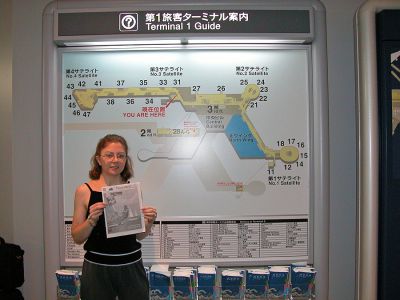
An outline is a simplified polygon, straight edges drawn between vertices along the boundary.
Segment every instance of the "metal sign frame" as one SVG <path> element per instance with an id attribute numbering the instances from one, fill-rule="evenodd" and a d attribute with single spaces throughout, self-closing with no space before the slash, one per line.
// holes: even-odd
<path id="1" fill-rule="evenodd" d="M 234 44 L 241 43 L 258 43 L 282 45 L 287 44 L 311 44 L 312 100 L 312 131 L 310 148 L 313 154 L 313 163 L 311 173 L 313 180 L 310 193 L 313 200 L 313 207 L 310 208 L 311 214 L 313 245 L 312 244 L 313 263 L 317 270 L 317 299 L 328 300 L 329 245 L 329 153 L 327 65 L 325 7 L 318 1 L 266 1 L 254 0 L 244 4 L 240 1 L 207 2 L 198 4 L 175 0 L 166 4 L 154 1 L 115 1 L 111 2 L 105 0 L 87 1 L 54 1 L 46 7 L 43 16 L 43 153 L 44 161 L 43 165 L 44 179 L 43 185 L 44 201 L 44 217 L 46 292 L 46 299 L 55 299 L 56 282 L 54 271 L 61 267 L 60 231 L 63 220 L 60 210 L 62 195 L 62 177 L 59 173 L 62 168 L 62 146 L 59 142 L 61 112 L 60 104 L 56 102 L 59 88 L 57 81 L 59 61 L 58 48 L 72 46 L 87 46 L 94 42 L 104 45 L 120 42 L 122 44 L 148 44 L 153 42 L 161 44 L 165 41 L 176 40 L 176 34 L 153 34 L 133 38 L 130 34 L 100 37 L 91 35 L 61 38 L 54 35 L 57 29 L 57 13 L 62 12 L 83 12 L 116 11 L 115 7 L 121 7 L 117 10 L 137 11 L 154 10 L 160 11 L 173 10 L 226 10 L 227 7 L 238 10 L 297 10 L 308 11 L 310 16 L 310 32 L 306 33 L 228 33 L 217 34 L 203 33 L 183 33 L 179 38 L 180 44 L 207 39 L 212 43 Z"/>

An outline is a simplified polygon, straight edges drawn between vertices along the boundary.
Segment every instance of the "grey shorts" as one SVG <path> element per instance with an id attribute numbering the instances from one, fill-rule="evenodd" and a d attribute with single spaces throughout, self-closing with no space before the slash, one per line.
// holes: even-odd
<path id="1" fill-rule="evenodd" d="M 118 295 L 118 300 L 149 300 L 149 285 L 145 270 L 143 266 L 142 260 L 128 265 L 120 266 L 104 266 L 91 263 L 85 260 L 83 266 L 81 280 L 81 300 L 115 300 Z"/>

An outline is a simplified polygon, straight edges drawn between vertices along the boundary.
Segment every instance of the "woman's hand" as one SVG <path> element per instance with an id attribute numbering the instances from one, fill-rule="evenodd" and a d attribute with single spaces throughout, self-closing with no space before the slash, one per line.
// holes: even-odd
<path id="1" fill-rule="evenodd" d="M 91 226 L 94 227 L 97 223 L 99 219 L 99 218 L 103 213 L 106 206 L 106 204 L 102 202 L 98 202 L 90 206 L 89 211 L 88 220 Z"/>
<path id="2" fill-rule="evenodd" d="M 146 223 L 151 224 L 154 222 L 157 217 L 157 210 L 153 207 L 143 207 L 142 210 Z"/>
<path id="3" fill-rule="evenodd" d="M 145 232 L 141 233 L 140 233 L 136 235 L 138 240 L 142 240 L 144 238 L 149 234 L 150 234 L 152 226 L 157 217 L 157 210 L 153 207 L 143 207 L 142 210 L 143 216 L 144 214 L 145 224 Z"/>

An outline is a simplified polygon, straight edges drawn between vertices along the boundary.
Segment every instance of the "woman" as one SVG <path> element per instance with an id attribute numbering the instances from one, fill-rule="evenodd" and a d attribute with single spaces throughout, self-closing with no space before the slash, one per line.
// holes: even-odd
<path id="1" fill-rule="evenodd" d="M 90 181 L 79 186 L 76 190 L 74 204 L 74 213 L 72 225 L 72 236 L 77 245 L 85 242 L 84 247 L 86 251 L 82 270 L 81 285 L 81 300 L 114 300 L 118 295 L 118 300 L 138 299 L 149 300 L 148 283 L 141 256 L 141 244 L 136 240 L 141 240 L 149 234 L 153 223 L 157 216 L 157 210 L 152 207 L 146 207 L 142 209 L 144 215 L 146 231 L 142 233 L 111 238 L 106 238 L 105 222 L 103 212 L 105 205 L 102 201 L 101 187 L 127 183 L 133 174 L 131 159 L 129 158 L 127 142 L 123 137 L 113 134 L 104 136 L 97 144 L 96 151 L 91 160 L 92 167 L 89 173 Z"/>

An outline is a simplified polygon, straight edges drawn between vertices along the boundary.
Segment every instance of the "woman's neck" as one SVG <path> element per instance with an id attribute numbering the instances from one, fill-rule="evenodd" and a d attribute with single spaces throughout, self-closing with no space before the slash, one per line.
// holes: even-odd
<path id="1" fill-rule="evenodd" d="M 101 176 L 100 174 L 99 183 L 103 186 L 110 186 L 117 185 L 125 183 L 122 178 L 121 176 L 105 176 L 102 174 Z"/>

